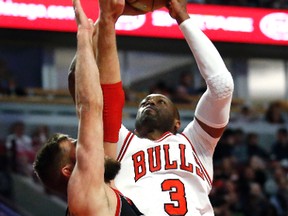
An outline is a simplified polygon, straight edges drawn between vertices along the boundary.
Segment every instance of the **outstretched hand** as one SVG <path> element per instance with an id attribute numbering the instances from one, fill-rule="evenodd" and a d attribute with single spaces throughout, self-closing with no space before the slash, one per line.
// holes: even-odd
<path id="1" fill-rule="evenodd" d="M 89 29 L 93 29 L 93 21 L 87 18 L 87 17 L 82 7 L 80 0 L 73 0 L 73 5 L 75 13 L 75 18 L 79 29 L 80 28 Z"/>
<path id="2" fill-rule="evenodd" d="M 169 11 L 170 16 L 176 20 L 179 25 L 185 20 L 190 18 L 188 13 L 187 10 L 187 0 L 168 0 L 167 7 L 167 8 Z"/>
<path id="3" fill-rule="evenodd" d="M 111 18 L 116 22 L 120 15 L 122 15 L 124 10 L 125 4 L 125 0 L 99 0 L 100 12 L 100 16 L 110 17 Z"/>
<path id="4" fill-rule="evenodd" d="M 79 41 L 79 35 L 82 35 L 82 32 L 87 32 L 84 34 L 88 33 L 88 37 L 89 43 L 92 47 L 92 38 L 95 30 L 93 22 L 91 19 L 88 19 L 82 7 L 80 0 L 73 0 L 73 5 L 75 14 L 75 18 L 77 23 L 78 29 L 78 43 L 81 43 L 81 41 Z M 83 38 L 84 40 L 84 37 L 81 37 L 81 39 Z"/>
<path id="5" fill-rule="evenodd" d="M 125 1 L 125 5 L 124 10 L 122 14 L 123 15 L 139 15 L 148 13 L 149 12 L 139 10 L 131 6 L 127 3 Z"/>

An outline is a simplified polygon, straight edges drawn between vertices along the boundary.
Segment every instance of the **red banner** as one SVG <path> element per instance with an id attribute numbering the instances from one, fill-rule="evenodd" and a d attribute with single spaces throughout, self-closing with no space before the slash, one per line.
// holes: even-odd
<path id="1" fill-rule="evenodd" d="M 188 4 L 188 11 L 195 24 L 199 26 L 211 40 L 217 41 L 243 43 L 266 44 L 283 45 L 288 46 L 288 10 L 265 9 L 255 8 L 219 6 L 212 5 Z M 76 32 L 76 25 L 74 21 L 74 13 L 70 0 L 0 0 L 0 28 L 10 28 L 40 30 L 72 32 Z M 177 38 L 182 39 L 183 37 L 176 23 L 170 16 L 166 9 L 164 8 L 144 15 L 134 16 L 121 16 L 116 25 L 118 35 L 165 38 Z M 96 0 L 82 0 L 82 4 L 88 16 L 95 20 L 98 15 L 98 8 Z"/>

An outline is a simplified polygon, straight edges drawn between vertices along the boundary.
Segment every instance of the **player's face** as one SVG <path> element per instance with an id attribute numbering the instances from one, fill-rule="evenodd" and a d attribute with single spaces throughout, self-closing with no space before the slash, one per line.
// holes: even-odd
<path id="1" fill-rule="evenodd" d="M 120 169 L 120 162 L 106 156 L 105 155 L 104 161 L 105 171 L 104 176 L 105 182 L 109 183 L 112 179 L 113 180 L 119 171 Z M 61 145 L 62 145 L 62 149 L 65 153 L 66 156 L 69 157 L 70 162 L 74 165 L 75 165 L 76 161 L 76 150 L 77 140 L 72 138 L 68 138 L 67 140 L 62 142 Z"/>
<path id="2" fill-rule="evenodd" d="M 174 126 L 175 115 L 175 111 L 174 106 L 170 99 L 165 96 L 161 94 L 151 94 L 146 97 L 146 98 L 142 100 L 139 106 L 136 118 L 136 128 L 137 132 L 141 134 L 141 131 L 144 130 L 150 129 L 164 131 L 162 132 L 170 131 Z"/>

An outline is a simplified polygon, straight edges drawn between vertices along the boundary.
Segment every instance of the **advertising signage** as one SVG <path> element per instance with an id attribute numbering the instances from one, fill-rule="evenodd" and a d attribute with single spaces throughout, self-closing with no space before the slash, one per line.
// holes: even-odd
<path id="1" fill-rule="evenodd" d="M 288 10 L 267 9 L 244 7 L 220 6 L 213 5 L 189 4 L 188 9 L 190 16 L 209 38 L 214 41 L 242 43 L 264 44 L 288 46 Z M 68 32 L 76 32 L 76 25 L 74 19 L 74 14 L 71 0 L 0 0 L 0 28 L 7 28 L 37 30 Z M 176 23 L 170 16 L 167 9 L 163 8 L 143 15 L 133 16 L 121 16 L 116 25 L 118 35 L 129 36 L 159 38 L 167 38 L 184 39 Z M 97 1 L 91 0 L 82 0 L 83 7 L 89 17 L 95 20 L 98 15 L 98 8 Z"/>

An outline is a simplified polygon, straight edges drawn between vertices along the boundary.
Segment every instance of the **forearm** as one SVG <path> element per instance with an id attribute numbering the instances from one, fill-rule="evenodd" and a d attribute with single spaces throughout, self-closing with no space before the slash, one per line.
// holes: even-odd
<path id="1" fill-rule="evenodd" d="M 92 102 L 96 102 L 102 104 L 102 92 L 100 86 L 99 75 L 98 70 L 95 59 L 94 60 L 94 55 L 90 39 L 85 38 L 85 35 L 81 34 L 88 34 L 86 29 L 79 29 L 77 37 L 78 37 L 77 52 L 77 60 L 75 72 L 76 98 L 76 106 L 82 106 L 88 104 Z"/>
<path id="2" fill-rule="evenodd" d="M 115 24 L 117 19 L 113 12 L 109 10 L 105 12 L 100 11 L 100 16 L 98 22 L 98 29 L 99 31 L 97 45 L 98 49 L 97 58 L 97 62 L 99 67 L 100 73 L 100 80 L 102 88 L 104 100 L 103 118 L 104 134 L 104 144 L 105 154 L 113 158 L 116 158 L 117 145 L 115 144 L 118 140 L 118 136 L 121 125 L 122 119 L 122 111 L 124 104 L 125 100 L 124 93 L 122 86 L 120 72 L 120 65 L 117 51 L 116 36 Z"/>
<path id="3" fill-rule="evenodd" d="M 101 13 L 98 25 L 99 25 L 98 48 L 97 62 L 100 72 L 100 78 L 101 84 L 111 84 L 116 83 L 121 81 L 120 70 L 119 58 L 118 57 L 116 40 L 115 23 L 116 22 L 113 17 Z"/>
<path id="4" fill-rule="evenodd" d="M 225 127 L 229 119 L 232 96 L 234 88 L 234 83 L 231 75 L 218 51 L 213 44 L 205 34 L 197 27 L 195 25 L 191 19 L 188 19 L 181 23 L 180 27 L 191 50 L 194 56 L 201 74 L 205 80 L 207 85 L 207 91 L 203 94 L 198 103 L 195 111 L 195 115 L 198 119 L 206 124 L 215 128 L 220 128 Z"/>
<path id="5" fill-rule="evenodd" d="M 222 58 L 217 50 L 213 44 L 210 40 L 196 25 L 191 18 L 181 23 L 179 27 L 184 35 L 187 42 L 194 56 L 201 74 L 205 80 L 216 75 L 220 73 L 224 73 L 228 72 Z"/>
<path id="6" fill-rule="evenodd" d="M 103 117 L 104 135 L 104 142 L 106 142 L 104 147 L 107 154 L 111 157 L 116 157 L 116 145 L 114 144 L 111 148 L 111 143 L 117 143 L 119 136 L 119 131 L 121 126 L 122 118 L 122 111 L 124 106 L 125 100 L 124 92 L 122 88 L 122 84 L 123 83 L 120 82 L 113 84 L 103 84 L 101 85 L 103 93 L 104 101 Z M 109 145 L 110 142 L 110 146 Z"/>

